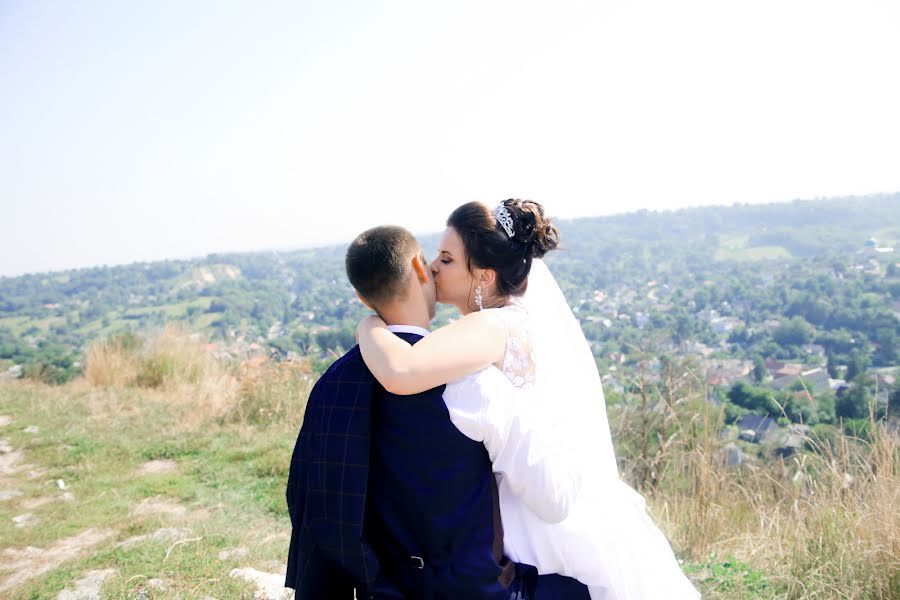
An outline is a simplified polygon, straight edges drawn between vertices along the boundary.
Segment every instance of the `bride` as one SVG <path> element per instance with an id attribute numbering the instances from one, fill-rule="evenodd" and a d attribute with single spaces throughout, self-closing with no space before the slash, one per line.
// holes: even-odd
<path id="1" fill-rule="evenodd" d="M 412 346 L 390 332 L 378 316 L 364 318 L 358 329 L 360 349 L 367 366 L 387 390 L 399 394 L 413 394 L 453 381 L 493 364 L 517 387 L 517 402 L 527 403 L 553 452 L 566 461 L 580 477 L 580 489 L 560 522 L 542 521 L 523 496 L 498 474 L 505 553 L 515 561 L 535 565 L 541 574 L 556 573 L 575 578 L 589 587 L 592 600 L 695 599 L 700 596 L 682 571 L 666 539 L 647 514 L 643 497 L 619 479 L 599 376 L 594 359 L 578 323 L 542 257 L 558 246 L 559 233 L 537 202 L 508 199 L 493 209 L 475 201 L 461 206 L 450 215 L 436 260 L 432 264 L 438 302 L 455 305 L 464 316 Z M 467 392 L 464 385 L 448 385 L 444 395 L 448 402 Z"/>

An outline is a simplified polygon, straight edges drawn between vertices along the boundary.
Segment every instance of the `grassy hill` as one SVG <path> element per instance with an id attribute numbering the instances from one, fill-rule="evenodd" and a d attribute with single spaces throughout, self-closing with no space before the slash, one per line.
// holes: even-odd
<path id="1" fill-rule="evenodd" d="M 205 344 L 173 328 L 139 346 L 124 341 L 97 347 L 89 354 L 85 377 L 57 386 L 25 380 L 0 382 L 0 594 L 11 599 L 71 597 L 57 594 L 93 587 L 100 598 L 280 598 L 290 527 L 283 495 L 292 448 L 313 377 L 307 365 L 254 359 L 235 365 L 214 360 Z M 808 452 L 774 464 L 752 460 L 730 467 L 723 458 L 731 452 L 720 409 L 705 401 L 706 392 L 685 364 L 669 364 L 671 377 L 660 385 L 660 397 L 678 399 L 671 403 L 641 402 L 641 393 L 610 406 L 610 417 L 623 476 L 647 497 L 650 512 L 670 540 L 685 570 L 708 599 L 889 599 L 900 595 L 900 435 L 878 424 L 867 442 L 844 435 L 805 437 Z"/>

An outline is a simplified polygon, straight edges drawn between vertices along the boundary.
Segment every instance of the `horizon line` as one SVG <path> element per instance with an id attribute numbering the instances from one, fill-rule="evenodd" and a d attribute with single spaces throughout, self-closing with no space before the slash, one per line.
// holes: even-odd
<path id="1" fill-rule="evenodd" d="M 142 260 L 133 260 L 122 263 L 102 263 L 85 266 L 8 274 L 0 274 L 0 280 L 32 276 L 49 276 L 96 269 L 126 267 L 173 261 L 178 262 L 190 262 L 206 259 L 213 255 L 242 255 L 266 253 L 287 253 L 308 250 L 330 248 L 339 245 L 349 243 L 350 239 L 342 238 L 290 246 L 263 248 L 248 250 L 219 250 L 208 252 L 203 255 L 181 256 L 167 256 Z M 640 213 L 675 213 L 688 210 L 743 207 L 758 207 L 800 203 L 874 198 L 886 196 L 900 195 L 900 190 L 887 192 L 883 191 L 861 194 L 833 196 L 823 196 L 777 201 L 766 201 L 757 203 L 736 201 L 729 204 L 721 203 L 691 205 L 673 208 L 636 208 L 631 210 L 601 214 L 592 214 L 567 217 L 557 217 L 557 221 L 572 221 L 584 219 L 608 218 Z M 425 236 L 437 234 L 441 230 L 412 232 L 417 236 Z"/>

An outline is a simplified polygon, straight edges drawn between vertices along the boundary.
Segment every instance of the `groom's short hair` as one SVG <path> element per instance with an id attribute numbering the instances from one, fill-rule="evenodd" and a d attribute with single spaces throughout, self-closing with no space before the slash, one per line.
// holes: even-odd
<path id="1" fill-rule="evenodd" d="M 360 296 L 377 308 L 405 298 L 408 287 L 407 283 L 412 273 L 411 258 L 420 251 L 416 238 L 407 230 L 398 226 L 388 225 L 371 228 L 358 235 L 351 243 L 347 251 L 345 262 L 346 269 L 349 280 Z"/>

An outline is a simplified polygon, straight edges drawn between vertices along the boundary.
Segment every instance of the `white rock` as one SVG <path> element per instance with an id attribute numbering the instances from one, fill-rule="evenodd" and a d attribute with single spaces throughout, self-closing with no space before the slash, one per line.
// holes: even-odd
<path id="1" fill-rule="evenodd" d="M 36 426 L 32 425 L 23 429 L 23 432 L 31 434 L 35 434 L 39 432 L 39 428 Z"/>
<path id="2" fill-rule="evenodd" d="M 60 490 L 65 490 L 67 487 L 66 483 L 61 479 L 58 479 L 57 482 L 57 486 L 58 486 Z"/>
<path id="3" fill-rule="evenodd" d="M 76 581 L 74 590 L 63 590 L 57 595 L 56 600 L 100 600 L 100 593 L 104 581 L 115 574 L 115 569 L 90 570 L 80 579 Z"/>
<path id="4" fill-rule="evenodd" d="M 18 490 L 0 490 L 0 501 L 8 500 L 22 495 L 23 493 Z"/>
<path id="5" fill-rule="evenodd" d="M 167 587 L 166 583 L 162 580 L 157 578 L 152 578 L 146 581 L 146 585 L 157 590 L 162 591 L 166 591 Z"/>
<path id="6" fill-rule="evenodd" d="M 14 517 L 13 516 L 12 520 L 17 528 L 25 527 L 30 525 L 37 521 L 37 518 L 31 513 L 25 513 Z"/>
<path id="7" fill-rule="evenodd" d="M 263 572 L 252 568 L 237 568 L 230 571 L 230 577 L 242 579 L 257 586 L 253 596 L 254 600 L 290 600 L 294 598 L 294 591 L 284 587 L 284 576 L 280 574 Z"/>
<path id="8" fill-rule="evenodd" d="M 237 547 L 235 548 L 228 548 L 223 550 L 218 553 L 218 558 L 221 560 L 228 560 L 234 558 L 239 558 L 247 556 L 248 552 L 247 548 L 241 547 Z"/>

